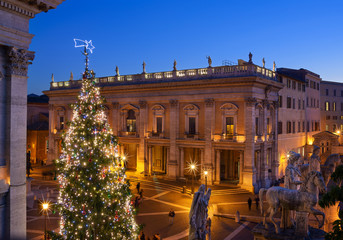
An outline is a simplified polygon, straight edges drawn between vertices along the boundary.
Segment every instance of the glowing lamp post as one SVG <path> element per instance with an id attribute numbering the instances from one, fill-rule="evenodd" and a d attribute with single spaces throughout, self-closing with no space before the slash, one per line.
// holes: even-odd
<path id="1" fill-rule="evenodd" d="M 204 171 L 205 179 L 205 190 L 207 193 L 207 181 L 208 171 L 206 170 Z"/>
<path id="2" fill-rule="evenodd" d="M 43 213 L 45 216 L 45 225 L 44 236 L 44 240 L 48 239 L 47 238 L 47 219 L 48 211 L 50 210 L 50 206 L 49 202 L 43 202 L 42 205 L 42 209 Z"/>
<path id="3" fill-rule="evenodd" d="M 191 164 L 190 167 L 192 174 L 193 172 L 192 177 L 192 186 L 191 193 L 194 194 L 194 177 L 196 169 L 196 165 L 195 164 Z"/>

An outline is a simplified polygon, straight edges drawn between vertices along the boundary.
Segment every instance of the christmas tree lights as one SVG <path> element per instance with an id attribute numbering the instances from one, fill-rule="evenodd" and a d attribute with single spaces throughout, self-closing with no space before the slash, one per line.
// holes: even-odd
<path id="1" fill-rule="evenodd" d="M 130 185 L 126 178 L 123 159 L 118 153 L 117 147 L 118 143 L 108 123 L 103 104 L 104 100 L 100 95 L 100 89 L 95 86 L 94 73 L 88 71 L 88 58 L 86 60 L 86 69 L 83 75 L 82 86 L 78 98 L 77 103 L 73 105 L 73 116 L 62 138 L 62 155 L 56 163 L 59 174 L 58 178 L 60 190 L 58 201 L 56 205 L 61 216 L 60 233 L 65 239 L 133 239 L 137 239 L 139 228 L 134 219 L 135 212 L 131 198 Z M 85 48 L 86 59 L 87 53 Z"/>

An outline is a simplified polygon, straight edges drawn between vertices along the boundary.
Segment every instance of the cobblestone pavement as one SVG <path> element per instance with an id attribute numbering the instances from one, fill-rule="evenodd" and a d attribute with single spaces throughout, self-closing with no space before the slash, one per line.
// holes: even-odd
<path id="1" fill-rule="evenodd" d="M 159 233 L 162 239 L 169 240 L 184 239 L 188 239 L 188 215 L 192 199 L 189 190 L 182 194 L 184 183 L 178 183 L 165 181 L 158 178 L 139 179 L 129 175 L 132 185 L 131 187 L 133 195 L 138 195 L 135 187 L 137 182 L 141 182 L 141 187 L 144 191 L 144 196 L 143 201 L 140 205 L 136 219 L 138 223 L 144 225 L 144 232 L 146 236 L 151 238 L 154 234 Z M 212 194 L 210 202 L 210 213 L 211 215 L 215 204 L 218 209 L 218 213 L 223 217 L 212 216 L 212 239 L 224 240 L 235 239 L 254 239 L 251 230 L 260 220 L 258 217 L 260 213 L 253 207 L 249 212 L 246 201 L 250 196 L 253 200 L 253 195 L 246 191 L 238 188 L 225 186 L 213 186 Z M 36 199 L 33 203 L 32 208 L 27 208 L 27 233 L 28 239 L 38 240 L 43 238 L 45 220 L 39 209 L 39 202 L 43 200 L 48 200 L 52 202 L 56 202 L 58 195 L 58 182 L 52 179 L 43 179 L 39 171 L 33 173 L 32 190 Z M 59 226 L 59 217 L 57 213 L 50 213 L 47 219 L 47 229 L 57 231 Z M 241 223 L 236 223 L 233 217 L 238 209 L 242 216 L 256 216 L 256 218 L 247 218 L 242 220 Z M 176 214 L 173 225 L 169 223 L 168 216 L 170 208 L 174 210 Z M 188 189 L 190 188 L 190 183 L 188 183 Z"/>

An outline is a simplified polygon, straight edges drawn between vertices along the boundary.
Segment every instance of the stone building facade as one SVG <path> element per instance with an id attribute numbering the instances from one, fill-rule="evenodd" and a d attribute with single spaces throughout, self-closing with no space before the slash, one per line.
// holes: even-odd
<path id="1" fill-rule="evenodd" d="M 323 131 L 337 132 L 342 133 L 343 131 L 343 83 L 328 81 L 322 81 L 321 86 L 321 93 L 320 91 L 321 99 L 321 127 Z"/>
<path id="2" fill-rule="evenodd" d="M 0 3 L 0 239 L 26 239 L 26 131 L 27 121 L 26 116 L 27 98 L 27 72 L 28 66 L 34 58 L 34 53 L 28 50 L 33 35 L 29 33 L 29 20 L 42 11 L 47 11 L 50 9 L 55 8 L 64 0 L 46 0 L 42 1 L 14 0 L 1 0 Z"/>
<path id="3" fill-rule="evenodd" d="M 239 65 L 199 68 L 201 69 L 177 70 L 175 66 L 173 71 L 153 73 L 146 73 L 143 67 L 143 74 L 95 78 L 101 89 L 101 93 L 107 100 L 108 118 L 115 135 L 119 136 L 120 153 L 128 156 L 127 167 L 139 174 L 159 174 L 171 179 L 183 179 L 189 177 L 188 164 L 195 161 L 198 165 L 197 178 L 204 179 L 203 170 L 206 169 L 209 173 L 208 179 L 210 184 L 214 183 L 219 184 L 224 182 L 235 183 L 251 191 L 267 186 L 278 177 L 277 131 L 278 105 L 278 92 L 283 86 L 277 80 L 275 72 L 253 64 L 251 58 L 249 62 L 239 60 Z M 72 112 L 69 104 L 74 103 L 80 87 L 81 80 L 60 82 L 52 82 L 50 90 L 44 92 L 49 98 L 49 114 L 50 118 L 49 135 L 50 146 L 48 159 L 51 161 L 59 156 L 61 135 L 67 121 L 71 120 Z"/>
<path id="4" fill-rule="evenodd" d="M 279 81 L 284 84 L 284 88 L 279 91 L 279 101 L 278 140 L 279 153 L 278 158 L 280 165 L 279 172 L 280 176 L 284 176 L 284 171 L 287 165 L 287 153 L 290 151 L 294 151 L 299 153 L 306 158 L 308 157 L 312 148 L 306 146 L 313 145 L 313 135 L 318 133 L 320 130 L 320 91 L 321 79 L 319 75 L 305 69 L 300 69 L 298 70 L 286 68 L 278 68 L 277 71 Z"/>
<path id="5" fill-rule="evenodd" d="M 32 164 L 45 163 L 47 162 L 47 154 L 49 145 L 48 141 L 49 137 L 49 110 L 48 97 L 44 95 L 39 96 L 34 94 L 28 95 L 27 110 L 27 152 L 30 152 L 31 159 L 30 160 Z"/>

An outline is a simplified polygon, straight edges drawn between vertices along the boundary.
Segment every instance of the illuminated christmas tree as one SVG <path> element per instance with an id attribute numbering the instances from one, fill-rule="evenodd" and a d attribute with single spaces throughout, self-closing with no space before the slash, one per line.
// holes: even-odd
<path id="1" fill-rule="evenodd" d="M 139 229 L 134 218 L 134 210 L 131 199 L 130 185 L 126 178 L 123 160 L 118 154 L 117 147 L 117 138 L 113 134 L 107 120 L 103 105 L 104 100 L 100 95 L 99 88 L 95 86 L 94 72 L 88 70 L 88 52 L 85 46 L 84 54 L 86 58 L 86 69 L 83 75 L 81 91 L 78 96 L 77 103 L 73 105 L 73 116 L 63 137 L 61 158 L 56 163 L 59 174 L 58 178 L 60 187 L 60 191 L 57 208 L 61 215 L 60 234 L 66 239 L 136 239 Z"/>

